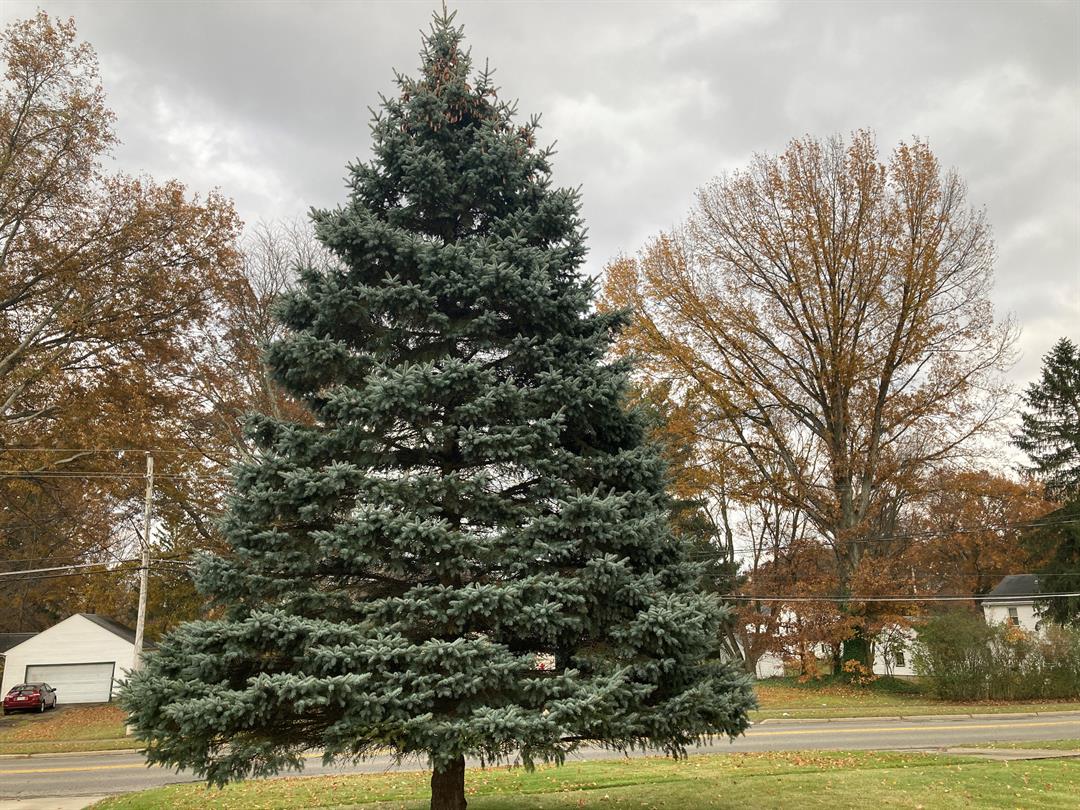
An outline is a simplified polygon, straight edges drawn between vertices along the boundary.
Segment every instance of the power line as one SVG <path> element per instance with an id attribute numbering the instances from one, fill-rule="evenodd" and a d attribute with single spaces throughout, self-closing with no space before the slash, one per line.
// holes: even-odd
<path id="1" fill-rule="evenodd" d="M 31 479 L 53 478 L 58 479 L 106 479 L 145 480 L 145 475 L 141 473 L 132 473 L 101 471 L 52 470 L 34 471 L 7 470 L 0 470 L 0 478 Z M 172 474 L 157 474 L 157 478 L 185 480 L 230 480 L 232 476 L 226 473 L 174 473 Z"/>
<path id="2" fill-rule="evenodd" d="M 28 569 L 13 571 L 0 572 L 0 577 L 17 576 L 25 574 L 31 574 L 56 571 L 63 571 L 83 568 L 98 567 L 111 564 L 108 562 L 96 562 L 92 563 L 73 564 L 43 568 Z M 131 562 L 131 560 L 122 560 L 116 562 L 120 564 Z"/>
<path id="3" fill-rule="evenodd" d="M 35 562 L 73 559 L 74 560 L 83 559 L 87 554 L 60 555 L 44 555 L 36 557 L 17 559 L 0 559 L 0 564 L 30 563 Z"/>
<path id="4" fill-rule="evenodd" d="M 121 573 L 134 573 L 141 569 L 136 567 L 134 568 L 119 568 L 104 570 L 87 570 L 56 574 L 48 574 L 30 577 L 16 581 L 19 583 L 34 582 L 38 581 L 80 576 L 91 576 L 104 574 Z M 184 565 L 189 564 L 181 561 L 165 560 L 158 559 L 154 563 L 159 563 L 163 562 Z M 152 574 L 160 573 L 160 570 L 150 570 Z M 137 560 L 130 562 L 140 562 Z"/>
<path id="5" fill-rule="evenodd" d="M 770 595 L 766 596 L 726 595 L 721 598 L 738 601 L 789 602 L 936 602 L 963 601 L 1024 602 L 1053 598 L 1063 598 L 1080 597 L 1080 592 L 1060 592 L 1058 593 L 1047 593 L 993 597 L 988 594 L 977 595 L 927 596 L 861 596 L 856 595 L 842 596 L 784 596 Z"/>
<path id="6" fill-rule="evenodd" d="M 141 563 L 141 559 L 129 559 L 112 561 L 64 565 L 51 567 L 0 572 L 0 578 L 58 571 L 69 571 L 77 569 L 93 568 L 112 565 L 123 565 L 133 563 Z M 156 561 L 163 562 L 187 563 L 191 560 L 180 558 L 160 558 Z"/>
<path id="7" fill-rule="evenodd" d="M 979 571 L 959 569 L 936 569 L 914 568 L 899 563 L 898 573 L 906 578 L 912 573 L 919 575 L 957 577 L 976 576 L 1002 577 L 1018 574 L 1015 569 L 999 571 L 995 570 Z M 1080 571 L 1076 572 L 1058 572 L 1038 573 L 1035 575 L 1041 578 L 1050 577 L 1080 577 Z"/>
<path id="8" fill-rule="evenodd" d="M 1045 521 L 1038 520 L 1012 523 L 986 524 L 978 526 L 967 526 L 936 530 L 927 530 L 918 532 L 900 533 L 862 539 L 854 539 L 850 542 L 860 544 L 883 543 L 903 539 L 930 538 L 941 538 L 959 534 L 981 533 L 987 531 L 1015 529 L 1019 530 L 1075 524 L 1080 524 L 1080 518 L 1064 518 L 1059 520 Z M 740 548 L 731 553 L 719 549 L 714 552 L 704 550 L 692 552 L 692 555 L 704 559 L 726 558 L 730 556 L 753 557 L 755 553 L 759 556 L 772 556 L 776 550 L 772 548 L 759 550 Z M 833 541 L 823 540 L 815 543 L 817 548 L 829 548 L 835 545 Z M 781 547 L 781 551 L 790 547 Z M 806 541 L 809 547 L 811 541 Z"/>
<path id="9" fill-rule="evenodd" d="M 192 454 L 203 455 L 202 451 L 196 450 L 150 450 L 134 448 L 64 448 L 19 446 L 15 447 L 0 447 L 0 454 L 11 452 L 43 452 L 101 454 L 128 453 L 141 455 L 148 453 L 157 455 L 166 454 Z"/>
<path id="10" fill-rule="evenodd" d="M 862 596 L 858 595 L 842 596 L 786 596 L 770 595 L 762 596 L 738 595 L 725 595 L 721 597 L 726 600 L 748 602 L 819 603 L 853 602 L 894 603 L 974 601 L 992 601 L 996 603 L 1020 603 L 1048 599 L 1080 597 L 1080 592 L 1053 592 L 1046 593 L 992 597 L 988 594 L 933 596 Z M 132 573 L 141 570 L 140 566 L 132 568 L 117 568 L 94 571 L 87 570 L 27 577 L 19 582 L 29 582 L 59 578 L 115 573 L 119 572 Z M 190 561 L 175 559 L 157 559 L 156 562 L 185 566 L 191 565 Z M 127 560 L 123 564 L 139 563 L 141 560 Z M 43 569 L 47 570 L 67 570 L 65 569 Z"/>
<path id="11" fill-rule="evenodd" d="M 988 600 L 1005 603 L 1060 598 L 1080 597 L 1080 592 L 1052 592 L 1044 593 L 993 597 L 987 594 L 925 596 L 907 595 L 873 596 L 851 595 L 847 596 L 753 595 L 736 594 L 723 596 L 722 598 L 737 601 L 814 603 L 857 602 L 892 603 L 970 601 Z M 73 576 L 141 571 L 141 567 L 123 569 L 118 567 L 142 562 L 138 559 L 116 561 L 117 567 L 99 571 L 73 570 L 78 569 L 97 568 L 115 563 L 91 563 L 0 573 L 0 576 L 14 576 L 30 574 L 41 574 L 41 576 L 25 577 L 25 582 Z M 156 562 L 187 566 L 193 563 L 191 559 L 177 558 L 159 558 Z M 59 574 L 51 573 L 57 571 L 66 572 Z"/>

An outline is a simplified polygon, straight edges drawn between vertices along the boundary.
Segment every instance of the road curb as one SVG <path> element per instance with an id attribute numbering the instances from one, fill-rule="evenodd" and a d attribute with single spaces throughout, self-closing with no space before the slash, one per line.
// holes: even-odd
<path id="1" fill-rule="evenodd" d="M 4 754 L 0 754 L 0 760 L 5 759 L 30 759 L 76 757 L 101 754 L 108 755 L 131 754 L 138 754 L 141 749 L 133 748 L 125 749 L 102 749 L 81 751 L 59 752 L 8 753 Z"/>
<path id="2" fill-rule="evenodd" d="M 901 720 L 908 719 L 898 715 L 877 715 L 875 716 L 839 717 L 829 718 L 799 718 L 795 717 L 775 718 L 767 718 L 762 720 L 754 721 L 753 725 L 758 726 L 766 724 L 772 725 L 789 724 L 820 724 L 824 725 L 841 722 L 884 720 Z"/>

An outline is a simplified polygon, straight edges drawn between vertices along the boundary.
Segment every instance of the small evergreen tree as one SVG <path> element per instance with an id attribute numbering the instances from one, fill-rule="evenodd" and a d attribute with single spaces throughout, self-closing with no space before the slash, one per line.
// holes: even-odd
<path id="1" fill-rule="evenodd" d="M 1080 495 L 1080 352 L 1071 340 L 1062 337 L 1044 358 L 1041 379 L 1029 385 L 1023 396 L 1027 409 L 1021 415 L 1021 428 L 1014 437 L 1015 444 L 1029 455 L 1033 463 L 1032 471 L 1042 479 L 1049 497 L 1056 500 L 1066 500 Z"/>
<path id="2" fill-rule="evenodd" d="M 249 426 L 260 457 L 237 470 L 235 494 L 221 526 L 232 553 L 202 561 L 196 581 L 222 612 L 222 618 L 187 624 L 166 636 L 121 697 L 151 762 L 191 768 L 214 783 L 301 766 L 303 752 L 318 748 L 328 760 L 358 758 L 383 750 L 427 757 L 432 765 L 432 808 L 464 809 L 464 757 L 557 761 L 586 740 L 619 749 L 650 747 L 677 754 L 703 735 L 741 733 L 753 700 L 748 678 L 717 655 L 718 626 L 727 614 L 715 599 L 696 590 L 697 570 L 669 526 L 664 469 L 638 415 L 623 408 L 628 369 L 604 359 L 622 316 L 591 312 L 592 285 L 578 272 L 586 251 L 576 192 L 550 186 L 549 150 L 535 148 L 537 122 L 516 125 L 513 108 L 498 100 L 489 73 L 472 74 L 460 31 L 444 12 L 424 41 L 420 78 L 398 77 L 399 97 L 384 100 L 373 124 L 373 161 L 351 167 L 351 195 L 345 208 L 314 214 L 318 237 L 340 260 L 340 268 L 303 271 L 300 286 L 279 308 L 289 335 L 271 345 L 266 356 L 275 379 L 314 414 L 311 426 L 258 416 Z"/>

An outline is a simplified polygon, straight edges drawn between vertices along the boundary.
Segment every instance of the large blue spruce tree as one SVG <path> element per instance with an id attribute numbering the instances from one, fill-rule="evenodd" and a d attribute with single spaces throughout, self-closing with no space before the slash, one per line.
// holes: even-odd
<path id="1" fill-rule="evenodd" d="M 260 454 L 236 473 L 236 490 L 222 525 L 231 553 L 202 561 L 196 582 L 219 607 L 222 618 L 188 624 L 168 635 L 127 685 L 122 701 L 153 762 L 190 768 L 215 783 L 302 766 L 302 752 L 321 749 L 328 758 L 356 758 L 382 751 L 426 757 L 433 767 L 431 808 L 464 809 L 465 756 L 559 761 L 581 742 L 679 752 L 704 735 L 741 733 L 754 699 L 746 675 L 718 658 L 718 625 L 727 617 L 721 605 L 696 589 L 697 571 L 670 527 L 664 468 L 639 416 L 625 408 L 627 368 L 604 358 L 621 316 L 591 311 L 592 284 L 579 273 L 586 247 L 576 192 L 550 185 L 550 151 L 535 147 L 536 123 L 518 124 L 485 73 L 474 74 L 453 17 L 441 14 L 424 42 L 419 78 L 398 77 L 399 96 L 384 101 L 373 125 L 373 160 L 350 168 L 350 196 L 344 208 L 314 214 L 317 236 L 341 262 L 338 270 L 302 271 L 300 285 L 279 307 L 289 335 L 269 347 L 266 358 L 276 380 L 312 411 L 311 425 L 254 417 L 249 428 Z"/>

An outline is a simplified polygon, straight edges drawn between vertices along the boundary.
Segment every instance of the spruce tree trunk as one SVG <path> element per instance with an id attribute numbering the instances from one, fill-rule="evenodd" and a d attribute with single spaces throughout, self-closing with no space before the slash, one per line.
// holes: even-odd
<path id="1" fill-rule="evenodd" d="M 463 756 L 459 756 L 456 760 L 442 769 L 433 771 L 431 781 L 431 799 L 430 810 L 466 810 L 467 804 L 464 792 L 465 761 Z"/>

